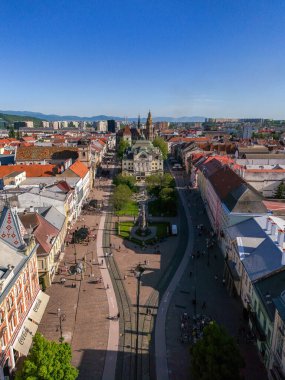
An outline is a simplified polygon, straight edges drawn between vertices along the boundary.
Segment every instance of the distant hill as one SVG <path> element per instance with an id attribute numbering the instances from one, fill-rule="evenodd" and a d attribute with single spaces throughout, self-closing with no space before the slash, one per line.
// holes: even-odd
<path id="1" fill-rule="evenodd" d="M 2 113 L 8 115 L 15 115 L 19 117 L 25 117 L 20 120 L 27 120 L 28 117 L 30 121 L 34 119 L 36 120 L 59 121 L 89 121 L 89 122 L 101 120 L 112 120 L 123 121 L 126 119 L 121 117 L 116 116 L 100 115 L 89 117 L 84 117 L 68 115 L 45 114 L 41 113 L 28 111 L 17 111 L 3 110 Z M 173 117 L 168 117 L 161 116 L 157 117 L 152 117 L 154 122 L 160 121 L 177 122 L 205 122 L 205 117 L 198 116 L 190 117 L 187 116 L 175 118 Z M 128 118 L 129 121 L 135 121 L 138 119 L 136 118 Z M 141 119 L 142 122 L 146 121 L 146 117 Z"/>
<path id="2" fill-rule="evenodd" d="M 30 116 L 24 116 L 16 115 L 12 114 L 0 113 L 0 119 L 6 120 L 5 121 L 9 124 L 11 124 L 18 121 L 28 121 L 26 120 L 32 121 L 34 122 L 34 126 L 39 127 L 42 120 L 47 120 L 43 118 L 42 119 Z"/>

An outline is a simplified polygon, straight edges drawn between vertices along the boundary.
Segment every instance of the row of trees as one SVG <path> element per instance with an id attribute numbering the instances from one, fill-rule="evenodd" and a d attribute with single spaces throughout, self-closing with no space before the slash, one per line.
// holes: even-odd
<path id="1" fill-rule="evenodd" d="M 162 210 L 167 210 L 171 213 L 175 213 L 177 206 L 177 193 L 175 189 L 175 181 L 169 173 L 163 174 L 157 174 L 150 176 L 146 178 L 146 185 L 148 193 L 156 197 L 157 208 L 159 208 Z"/>
<path id="2" fill-rule="evenodd" d="M 167 144 L 164 139 L 160 137 L 157 137 L 153 140 L 153 144 L 154 146 L 159 148 L 162 154 L 164 161 L 167 158 L 168 154 L 168 148 Z"/>
<path id="3" fill-rule="evenodd" d="M 113 182 L 116 187 L 115 188 L 112 194 L 112 203 L 114 207 L 115 210 L 118 211 L 122 209 L 127 203 L 131 202 L 131 198 L 133 193 L 137 191 L 136 182 L 135 178 L 132 176 L 123 176 L 121 173 L 114 178 Z"/>

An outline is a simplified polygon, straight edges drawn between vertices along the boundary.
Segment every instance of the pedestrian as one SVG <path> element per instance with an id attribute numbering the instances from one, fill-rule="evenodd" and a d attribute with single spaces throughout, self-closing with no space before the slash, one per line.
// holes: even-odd
<path id="1" fill-rule="evenodd" d="M 192 277 L 192 271 L 190 271 L 189 274 L 190 277 Z"/>
<path id="2" fill-rule="evenodd" d="M 216 274 L 215 277 L 214 277 L 216 281 L 218 280 L 218 276 Z"/>
<path id="3" fill-rule="evenodd" d="M 121 248 L 121 247 L 120 244 L 118 249 L 120 252 Z"/>
<path id="4" fill-rule="evenodd" d="M 106 289 L 109 289 L 109 284 L 107 284 L 106 287 Z"/>
<path id="5" fill-rule="evenodd" d="M 101 261 L 101 265 L 103 265 L 103 258 Z"/>
<path id="6" fill-rule="evenodd" d="M 226 282 L 224 277 L 222 280 L 223 287 L 224 285 L 225 287 L 225 282 Z"/>

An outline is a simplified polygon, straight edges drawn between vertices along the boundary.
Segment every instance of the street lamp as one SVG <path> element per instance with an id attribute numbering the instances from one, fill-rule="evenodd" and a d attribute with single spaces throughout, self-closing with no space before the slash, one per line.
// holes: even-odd
<path id="1" fill-rule="evenodd" d="M 137 303 L 136 326 L 136 347 L 135 366 L 135 379 L 137 379 L 138 367 L 138 350 L 139 330 L 139 315 L 140 295 L 140 287 L 141 279 L 142 275 L 145 270 L 145 268 L 140 264 L 138 264 L 134 272 L 135 276 L 137 279 Z"/>
<path id="2" fill-rule="evenodd" d="M 57 326 L 57 332 L 59 328 L 60 333 L 60 337 L 59 340 L 61 344 L 64 341 L 62 327 L 62 322 L 66 320 L 66 314 L 62 313 L 60 308 L 58 308 L 57 311 L 57 315 L 59 319 L 59 326 Z"/>

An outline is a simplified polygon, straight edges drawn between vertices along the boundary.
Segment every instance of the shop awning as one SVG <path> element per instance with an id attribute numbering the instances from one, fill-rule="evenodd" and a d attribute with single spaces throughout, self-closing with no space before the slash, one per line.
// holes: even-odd
<path id="1" fill-rule="evenodd" d="M 39 326 L 27 319 L 26 320 L 23 324 L 23 326 L 20 331 L 17 337 L 13 346 L 13 348 L 25 356 L 27 356 L 32 343 L 33 338 Z"/>
<path id="2" fill-rule="evenodd" d="M 40 291 L 28 315 L 28 318 L 36 322 L 36 323 L 40 323 L 45 310 L 50 297 L 46 294 L 44 292 Z"/>

